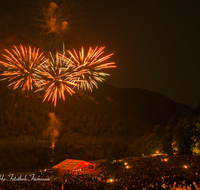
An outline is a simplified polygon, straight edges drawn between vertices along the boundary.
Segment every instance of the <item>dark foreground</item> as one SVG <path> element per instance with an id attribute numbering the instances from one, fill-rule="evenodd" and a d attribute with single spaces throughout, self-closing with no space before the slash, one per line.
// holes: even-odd
<path id="1" fill-rule="evenodd" d="M 59 190 L 63 189 L 68 190 L 91 190 L 95 189 L 100 190 L 107 190 L 113 189 L 118 190 L 122 189 L 135 190 L 164 190 L 162 189 L 171 190 L 200 190 L 200 156 L 173 156 L 171 157 L 157 156 L 155 157 L 129 158 L 124 161 L 128 164 L 124 166 L 126 167 L 120 169 L 111 176 L 105 175 L 94 176 L 92 175 L 79 175 L 67 174 L 65 177 L 65 183 L 63 180 L 41 181 L 33 180 L 29 179 L 29 181 L 21 181 L 3 180 L 2 174 L 0 180 L 0 189 L 7 190 L 41 190 Z M 113 181 L 109 180 L 113 176 Z"/>

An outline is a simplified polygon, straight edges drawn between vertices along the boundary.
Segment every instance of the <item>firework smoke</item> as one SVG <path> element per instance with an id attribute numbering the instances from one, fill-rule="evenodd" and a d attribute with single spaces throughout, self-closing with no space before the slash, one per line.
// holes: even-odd
<path id="1" fill-rule="evenodd" d="M 52 141 L 52 148 L 54 148 L 54 145 L 56 140 L 59 136 L 60 134 L 59 129 L 60 131 L 60 127 L 62 123 L 60 121 L 55 115 L 54 113 L 49 113 L 50 120 L 49 123 L 49 127 L 43 132 L 43 136 L 46 138 L 49 138 L 50 137 Z"/>

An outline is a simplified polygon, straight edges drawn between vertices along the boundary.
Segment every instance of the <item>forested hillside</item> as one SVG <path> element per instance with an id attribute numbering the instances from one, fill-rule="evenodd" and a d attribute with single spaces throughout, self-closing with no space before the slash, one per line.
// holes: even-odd
<path id="1" fill-rule="evenodd" d="M 73 96 L 66 94 L 66 102 L 59 100 L 55 108 L 51 102 L 46 102 L 42 103 L 43 94 L 41 93 L 14 91 L 6 87 L 6 82 L 0 82 L 0 128 L 1 160 L 0 164 L 3 170 L 24 170 L 49 166 L 54 164 L 67 158 L 90 160 L 105 158 L 119 158 L 129 156 L 139 156 L 153 153 L 157 150 L 171 152 L 175 151 L 166 142 L 172 143 L 172 131 L 182 130 L 180 126 L 189 122 L 194 124 L 194 117 L 196 124 L 199 121 L 197 112 L 188 106 L 176 103 L 161 94 L 142 89 L 118 89 L 103 83 L 93 92 L 79 92 Z M 166 141 L 167 135 L 170 131 L 171 137 Z M 177 134 L 173 139 L 179 138 L 180 133 Z M 52 150 L 52 142 L 56 144 Z M 190 150 L 191 142 L 187 142 Z"/>

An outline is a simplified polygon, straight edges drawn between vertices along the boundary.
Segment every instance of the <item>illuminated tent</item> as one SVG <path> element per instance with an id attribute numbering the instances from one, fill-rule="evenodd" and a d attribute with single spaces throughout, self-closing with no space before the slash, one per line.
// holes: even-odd
<path id="1" fill-rule="evenodd" d="M 92 163 L 81 160 L 80 160 L 67 159 L 63 161 L 53 167 L 55 169 L 63 170 L 76 171 L 82 171 L 82 172 L 87 170 L 90 169 L 95 169 L 95 164 L 92 164 Z"/>

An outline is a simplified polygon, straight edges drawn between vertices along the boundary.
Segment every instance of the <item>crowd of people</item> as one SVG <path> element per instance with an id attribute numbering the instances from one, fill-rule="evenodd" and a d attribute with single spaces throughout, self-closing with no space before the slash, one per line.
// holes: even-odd
<path id="1" fill-rule="evenodd" d="M 166 156 L 162 155 L 162 156 L 156 155 L 158 156 L 154 156 L 135 158 L 128 158 L 121 160 L 122 166 L 112 174 L 108 175 L 108 173 L 101 174 L 97 176 L 91 175 L 79 175 L 71 173 L 67 173 L 64 177 L 63 175 L 61 180 L 56 179 L 47 181 L 11 181 L 4 181 L 0 179 L 0 190 L 41 190 L 39 189 L 50 190 L 91 190 L 95 189 L 98 190 L 119 190 L 123 189 L 132 190 L 200 190 L 200 156 L 191 155 L 179 156 Z M 102 163 L 101 167 L 105 165 Z M 103 171 L 106 168 L 102 168 Z"/>

